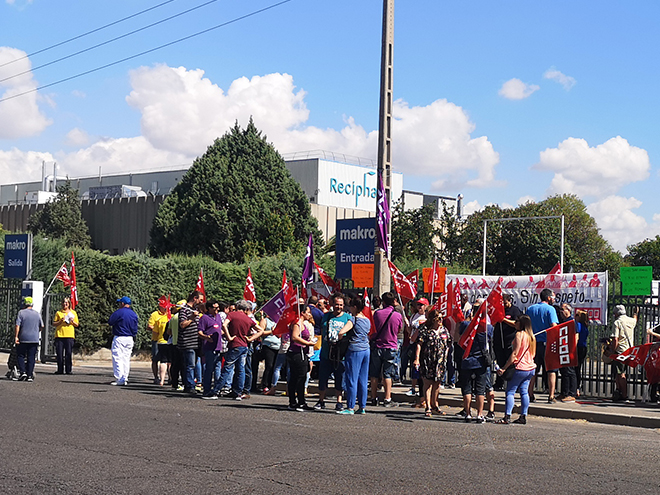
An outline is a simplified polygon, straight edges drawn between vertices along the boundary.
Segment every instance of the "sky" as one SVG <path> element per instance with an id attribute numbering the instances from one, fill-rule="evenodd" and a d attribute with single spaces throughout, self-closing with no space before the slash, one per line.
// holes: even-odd
<path id="1" fill-rule="evenodd" d="M 238 121 L 244 127 L 251 117 L 282 155 L 318 149 L 376 160 L 383 2 L 360 0 L 307 1 L 251 0 L 0 0 L 0 184 L 41 179 L 42 161 L 57 162 L 60 174 L 75 177 L 187 166 Z M 660 43 L 660 3 L 651 0 L 627 3 L 604 0 L 575 2 L 400 0 L 395 4 L 393 167 L 404 174 L 404 189 L 448 196 L 464 195 L 465 214 L 491 204 L 509 207 L 563 193 L 578 194 L 610 244 L 624 254 L 627 246 L 660 234 L 658 123 L 660 62 L 655 52 Z M 53 48 L 44 49 L 130 16 L 134 17 Z M 212 31 L 154 51 L 150 50 L 216 26 Z M 113 65 L 80 77 L 71 77 L 109 64 Z M 136 30 L 140 31 L 112 42 L 105 42 Z"/>

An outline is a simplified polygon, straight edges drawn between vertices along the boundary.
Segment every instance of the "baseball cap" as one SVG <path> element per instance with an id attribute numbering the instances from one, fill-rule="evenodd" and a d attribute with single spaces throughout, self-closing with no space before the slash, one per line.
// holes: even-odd
<path id="1" fill-rule="evenodd" d="M 418 301 L 418 303 L 425 305 L 429 305 L 429 303 L 428 299 L 424 298 L 420 298 Z"/>
<path id="2" fill-rule="evenodd" d="M 126 296 L 120 297 L 122 298 L 117 299 L 117 302 L 121 302 L 122 304 L 126 304 L 130 305 L 131 304 L 131 300 L 130 297 Z"/>
<path id="3" fill-rule="evenodd" d="M 24 298 L 24 304 L 27 306 L 32 306 L 33 304 L 33 298 L 29 296 L 28 296 Z"/>

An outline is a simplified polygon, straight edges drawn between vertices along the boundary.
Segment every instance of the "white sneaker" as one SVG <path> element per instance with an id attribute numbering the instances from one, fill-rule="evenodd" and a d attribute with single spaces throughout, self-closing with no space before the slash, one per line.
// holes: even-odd
<path id="1" fill-rule="evenodd" d="M 416 395 L 416 394 L 415 390 L 411 388 L 411 389 L 407 391 L 405 395 L 409 397 L 412 397 Z"/>

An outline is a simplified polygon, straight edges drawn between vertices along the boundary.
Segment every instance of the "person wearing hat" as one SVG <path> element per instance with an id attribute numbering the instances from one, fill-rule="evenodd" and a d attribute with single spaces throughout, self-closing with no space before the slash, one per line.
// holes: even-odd
<path id="1" fill-rule="evenodd" d="M 626 308 L 622 305 L 616 305 L 614 311 L 615 321 L 613 322 L 614 332 L 614 339 L 613 343 L 616 353 L 619 354 L 634 346 L 634 330 L 637 323 L 637 313 L 635 312 L 632 317 L 626 315 Z M 615 378 L 616 390 L 613 395 L 613 401 L 625 401 L 628 399 L 626 371 L 626 364 L 615 359 L 612 363 L 612 367 Z"/>
<path id="2" fill-rule="evenodd" d="M 135 338 L 136 338 L 138 330 L 138 316 L 131 307 L 131 300 L 128 296 L 124 296 L 116 300 L 121 306 L 110 317 L 108 323 L 112 327 L 113 335 L 113 339 L 111 349 L 112 355 L 113 369 L 115 380 L 110 385 L 127 386 L 130 369 L 130 360 Z"/>
<path id="3" fill-rule="evenodd" d="M 158 300 L 158 309 L 151 314 L 148 323 L 148 328 L 152 333 L 152 371 L 154 378 L 154 383 L 163 387 L 167 374 L 167 369 L 170 362 L 169 348 L 165 334 L 166 327 L 169 320 L 168 310 L 171 306 L 167 297 L 161 296 Z"/>
<path id="4" fill-rule="evenodd" d="M 36 355 L 40 333 L 44 326 L 40 313 L 33 309 L 33 297 L 24 297 L 24 309 L 20 310 L 17 316 L 15 330 L 15 342 L 16 346 L 18 367 L 20 372 L 19 381 L 25 381 L 32 382 L 34 379 L 34 371 Z"/>
<path id="5" fill-rule="evenodd" d="M 186 299 L 182 299 L 177 302 L 174 308 L 172 308 L 172 317 L 168 323 L 166 331 L 168 338 L 169 353 L 171 362 L 169 370 L 171 387 L 175 390 L 179 391 L 183 391 L 183 385 L 180 386 L 182 362 L 181 355 L 177 347 L 178 336 L 179 332 L 179 312 L 186 304 Z"/>

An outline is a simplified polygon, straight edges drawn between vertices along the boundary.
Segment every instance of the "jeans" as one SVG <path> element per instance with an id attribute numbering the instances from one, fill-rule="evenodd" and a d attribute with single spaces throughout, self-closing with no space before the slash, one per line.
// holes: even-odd
<path id="1" fill-rule="evenodd" d="M 286 365 L 287 361 L 286 353 L 278 353 L 276 359 L 271 382 L 271 389 L 276 387 L 280 377 L 281 369 Z M 289 373 L 288 366 L 286 366 L 287 374 L 287 382 L 289 381 L 288 376 L 289 378 Z"/>
<path id="2" fill-rule="evenodd" d="M 55 346 L 57 362 L 57 372 L 61 374 L 65 372 L 69 375 L 72 371 L 72 351 L 74 343 L 74 338 L 55 338 L 54 342 Z"/>
<path id="3" fill-rule="evenodd" d="M 516 391 L 520 392 L 521 402 L 521 415 L 527 415 L 530 402 L 528 391 L 530 382 L 535 374 L 535 370 L 526 371 L 518 370 L 516 370 L 512 378 L 507 382 L 506 395 L 506 415 L 510 416 L 512 413 L 514 405 L 514 396 Z"/>
<path id="4" fill-rule="evenodd" d="M 402 349 L 403 339 L 398 339 L 397 344 L 397 348 L 395 358 L 395 369 L 393 378 L 394 382 L 399 382 L 401 379 L 401 353 Z"/>
<path id="5" fill-rule="evenodd" d="M 456 384 L 456 368 L 453 357 L 454 353 L 454 349 L 451 344 L 448 349 L 447 359 L 446 364 L 446 372 L 445 385 L 449 386 Z"/>
<path id="6" fill-rule="evenodd" d="M 261 352 L 261 357 L 264 361 L 264 372 L 261 380 L 261 384 L 262 388 L 269 388 L 272 381 L 275 363 L 278 355 L 278 351 L 268 347 L 263 346 Z M 256 382 L 256 371 L 253 371 L 254 379 L 253 377 L 253 382 Z M 253 367 L 256 368 L 258 371 L 258 367 Z"/>
<path id="7" fill-rule="evenodd" d="M 31 378 L 34 374 L 34 370 L 38 343 L 21 343 L 17 345 L 17 360 L 18 368 L 21 374 L 26 374 Z M 26 364 L 26 357 L 27 359 L 27 367 Z"/>
<path id="8" fill-rule="evenodd" d="M 365 409 L 368 395 L 367 389 L 369 380 L 368 374 L 370 355 L 369 349 L 358 351 L 353 351 L 349 349 L 346 354 L 345 359 L 345 386 L 347 409 L 355 409 L 357 395 L 357 402 L 360 408 Z"/>
<path id="9" fill-rule="evenodd" d="M 183 385 L 185 390 L 188 391 L 194 390 L 195 386 L 194 377 L 195 373 L 196 359 L 195 349 L 180 349 L 181 356 L 182 360 L 182 371 Z"/>
<path id="10" fill-rule="evenodd" d="M 206 351 L 204 355 L 205 357 L 205 365 L 203 379 L 203 391 L 204 395 L 211 395 L 213 391 L 211 384 L 217 385 L 218 384 L 221 372 L 222 356 L 220 352 L 212 351 Z"/>
<path id="11" fill-rule="evenodd" d="M 194 379 L 196 384 L 201 384 L 203 379 L 203 370 L 201 357 L 197 355 L 197 351 L 195 355 L 196 356 L 195 360 Z"/>
<path id="12" fill-rule="evenodd" d="M 344 362 L 338 362 L 338 363 L 326 358 L 322 358 L 319 362 L 319 374 L 318 385 L 319 391 L 325 391 L 327 388 L 330 375 L 334 374 L 334 387 L 336 391 L 343 392 L 343 384 Z"/>
<path id="13" fill-rule="evenodd" d="M 245 357 L 244 372 L 243 385 L 239 388 L 241 388 L 241 393 L 248 394 L 252 384 L 252 357 L 254 352 L 251 342 L 246 349 L 247 351 Z M 233 382 L 234 384 L 234 388 L 237 388 L 237 382 L 238 378 L 235 373 Z"/>
<path id="14" fill-rule="evenodd" d="M 219 392 L 228 382 L 230 373 L 234 372 L 234 367 L 236 368 L 236 372 L 234 373 L 233 388 L 234 393 L 238 396 L 242 394 L 245 382 L 245 373 L 246 359 L 248 348 L 246 347 L 237 347 L 229 349 L 225 356 L 225 362 L 223 366 L 218 384 L 216 384 L 214 392 Z"/>

